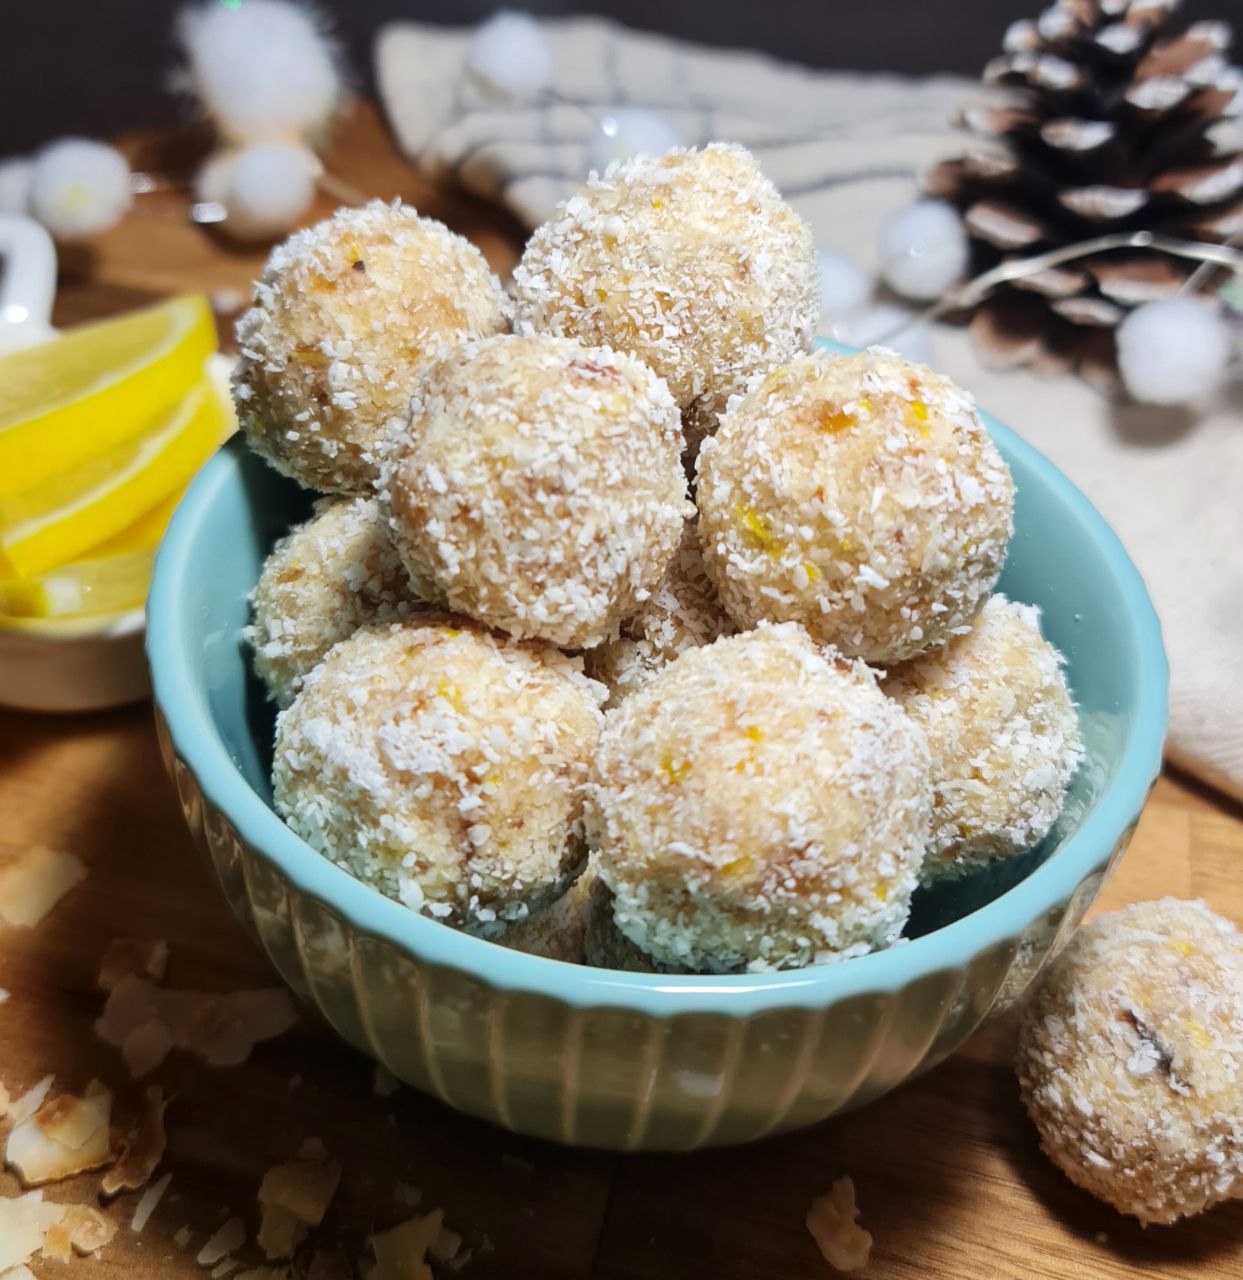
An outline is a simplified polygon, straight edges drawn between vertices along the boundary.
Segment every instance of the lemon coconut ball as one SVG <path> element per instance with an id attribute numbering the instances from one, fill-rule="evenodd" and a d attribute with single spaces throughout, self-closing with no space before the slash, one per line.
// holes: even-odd
<path id="1" fill-rule="evenodd" d="M 254 667 L 278 707 L 289 706 L 306 676 L 332 647 L 366 623 L 398 619 L 420 609 L 375 497 L 358 497 L 320 500 L 312 517 L 279 540 L 266 560 L 253 595 L 253 621 L 246 634 L 254 649 Z"/>
<path id="2" fill-rule="evenodd" d="M 622 623 L 619 637 L 586 652 L 584 665 L 588 674 L 608 687 L 612 706 L 643 686 L 684 650 L 707 644 L 733 631 L 732 623 L 719 603 L 703 564 L 695 521 L 685 523 L 681 545 L 660 586 L 639 609 Z"/>
<path id="3" fill-rule="evenodd" d="M 935 786 L 931 836 L 922 879 L 932 882 L 1026 850 L 1043 839 L 1062 810 L 1067 788 L 1084 754 L 1075 709 L 1066 683 L 1060 653 L 1041 636 L 1038 610 L 995 595 L 985 603 L 968 633 L 952 638 L 946 646 L 896 667 L 882 684 L 886 693 L 898 701 L 926 734 L 932 760 Z"/>
<path id="4" fill-rule="evenodd" d="M 710 972 L 788 968 L 852 956 L 893 943 L 904 926 L 926 843 L 931 795 L 928 752 L 922 734 L 899 707 L 881 693 L 869 668 L 821 650 L 800 626 L 768 625 L 682 654 L 608 715 L 589 792 L 587 823 L 597 873 L 611 895 L 615 928 L 659 967 Z"/>
<path id="5" fill-rule="evenodd" d="M 661 378 L 631 356 L 548 336 L 498 336 L 471 344 L 431 369 L 414 396 L 409 432 L 395 460 L 387 490 L 396 544 L 418 592 L 513 636 L 542 638 L 569 649 L 600 644 L 659 587 L 680 542 L 684 520 L 693 513 L 680 463 L 682 439 L 677 411 Z"/>
<path id="6" fill-rule="evenodd" d="M 514 278 L 519 328 L 569 335 L 636 355 L 666 380 L 680 409 L 689 410 L 698 432 L 710 429 L 716 414 L 751 375 L 810 348 L 820 313 L 819 276 L 810 229 L 761 173 L 749 152 L 738 146 L 715 143 L 700 150 L 675 150 L 658 158 L 639 157 L 612 167 L 559 207 L 551 219 L 532 234 Z"/>
<path id="7" fill-rule="evenodd" d="M 411 207 L 374 201 L 361 208 L 346 209 L 275 247 L 255 288 L 254 305 L 237 322 L 239 360 L 234 376 L 234 396 L 240 423 L 250 445 L 278 469 L 308 487 L 330 493 L 357 493 L 374 490 L 388 435 L 404 423 L 415 378 L 424 361 L 464 341 L 507 329 L 510 304 L 479 250 L 437 221 L 419 217 Z"/>
<path id="8" fill-rule="evenodd" d="M 767 620 L 801 622 L 817 640 L 881 666 L 914 656 L 964 630 L 997 582 L 1012 526 L 1014 485 L 968 394 L 947 379 L 879 348 L 848 357 L 817 352 L 771 371 L 743 397 L 735 400 L 699 456 L 697 497 L 704 561 L 726 609 L 741 628 Z"/>
<path id="9" fill-rule="evenodd" d="M 1074 1183 L 1145 1224 L 1167 1224 L 1243 1194 L 1243 935 L 1201 902 L 1169 899 L 1136 904 L 1098 918 L 1082 928 L 1051 967 L 1025 1011 L 1016 1063 L 1022 1095 L 1047 1155 Z"/>
<path id="10" fill-rule="evenodd" d="M 454 619 L 368 625 L 333 648 L 277 722 L 273 775 L 275 807 L 291 828 L 321 854 L 408 907 L 488 937 L 558 899 L 584 863 L 581 788 L 598 745 L 602 688 L 582 675 L 576 663 L 548 646 L 512 643 Z"/>

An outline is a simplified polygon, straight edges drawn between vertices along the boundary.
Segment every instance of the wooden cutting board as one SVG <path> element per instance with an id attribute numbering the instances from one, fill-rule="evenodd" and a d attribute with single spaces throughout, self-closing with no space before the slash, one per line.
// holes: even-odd
<path id="1" fill-rule="evenodd" d="M 385 1099 L 374 1092 L 372 1067 L 308 1015 L 291 1034 L 259 1047 L 243 1067 L 215 1070 L 175 1054 L 157 1074 L 175 1100 L 169 1114 L 169 1192 L 140 1236 L 123 1228 L 98 1262 L 35 1263 L 40 1277 L 145 1280 L 208 1275 L 193 1259 L 208 1235 L 233 1213 L 257 1226 L 256 1190 L 266 1168 L 293 1155 L 304 1137 L 319 1136 L 344 1169 L 342 1185 L 317 1241 L 359 1255 L 364 1236 L 410 1215 L 401 1188 L 421 1188 L 420 1212 L 439 1206 L 477 1254 L 460 1274 L 472 1280 L 810 1280 L 831 1275 L 802 1224 L 808 1204 L 844 1172 L 855 1178 L 863 1223 L 876 1238 L 869 1278 L 946 1278 L 1194 1276 L 1201 1280 L 1243 1276 L 1243 1203 L 1173 1228 L 1144 1230 L 1075 1189 L 1040 1155 L 1008 1063 L 1014 1027 L 1007 1020 L 978 1034 L 956 1058 L 870 1107 L 807 1132 L 742 1149 L 681 1157 L 584 1154 L 523 1140 L 460 1117 L 407 1089 Z M 36 842 L 75 852 L 90 874 L 37 928 L 0 931 L 0 985 L 11 993 L 0 1009 L 0 1080 L 16 1093 L 49 1072 L 79 1091 L 95 1075 L 126 1093 L 123 1066 L 91 1031 L 102 1002 L 94 982 L 102 950 L 117 935 L 166 938 L 172 946 L 169 985 L 226 991 L 273 981 L 265 960 L 233 920 L 188 836 L 158 758 L 148 706 L 89 716 L 42 717 L 0 713 L 0 856 Z M 184 222 L 184 196 L 144 196 L 140 209 L 90 251 L 69 255 L 57 310 L 60 323 L 109 312 L 171 291 L 245 289 L 262 262 L 262 252 L 238 253 Z M 1102 909 L 1163 894 L 1198 897 L 1243 924 L 1243 809 L 1179 777 L 1165 777 L 1154 792 L 1130 852 L 1102 897 Z M 367 193 L 404 196 L 478 241 L 498 269 L 509 269 L 522 232 L 498 211 L 422 183 L 398 157 L 372 108 L 360 107 L 343 127 L 328 168 Z M 148 134 L 125 142 L 139 165 L 166 169 L 191 164 L 194 138 Z M 94 1183 L 86 1177 L 49 1190 L 52 1199 L 90 1199 Z M 110 1211 L 127 1224 L 137 1195 L 128 1195 Z M 0 1173 L 0 1194 L 14 1194 L 16 1180 Z"/>

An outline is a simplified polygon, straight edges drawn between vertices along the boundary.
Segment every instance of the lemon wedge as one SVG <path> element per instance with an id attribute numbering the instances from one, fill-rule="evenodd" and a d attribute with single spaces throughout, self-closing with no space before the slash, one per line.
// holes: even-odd
<path id="1" fill-rule="evenodd" d="M 21 493 L 0 499 L 0 577 L 32 577 L 73 560 L 133 524 L 135 512 L 146 512 L 181 488 L 233 426 L 232 415 L 212 382 L 204 377 L 181 402 L 158 417 L 136 438 L 126 439 L 98 455 Z"/>
<path id="2" fill-rule="evenodd" d="M 141 431 L 153 418 L 183 398 L 203 374 L 205 360 L 216 347 L 216 327 L 207 300 L 200 295 L 185 295 L 120 317 L 79 326 L 47 342 L 0 358 L 0 499 L 30 489 L 97 456 Z"/>

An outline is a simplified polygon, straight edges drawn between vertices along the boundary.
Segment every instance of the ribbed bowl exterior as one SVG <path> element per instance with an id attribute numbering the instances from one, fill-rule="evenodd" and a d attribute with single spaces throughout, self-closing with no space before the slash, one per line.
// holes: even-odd
<path id="1" fill-rule="evenodd" d="M 574 1145 L 623 1150 L 681 1150 L 740 1143 L 812 1124 L 876 1098 L 952 1054 L 984 1020 L 1011 1004 L 1079 923 L 1134 830 L 1129 825 L 1101 865 L 1086 876 L 1069 898 L 1014 936 L 977 953 L 967 964 L 922 975 L 899 989 L 858 993 L 819 1008 L 773 1007 L 752 1016 L 695 1012 L 664 1017 L 610 1006 L 582 1007 L 537 994 L 498 988 L 471 974 L 422 961 L 394 943 L 358 931 L 332 906 L 299 890 L 262 851 L 247 846 L 225 814 L 212 807 L 190 769 L 176 756 L 163 719 L 157 715 L 161 749 L 192 833 L 211 863 L 233 911 L 259 941 L 288 986 L 315 1006 L 341 1037 L 384 1064 L 398 1078 L 465 1112 L 524 1134 Z"/>

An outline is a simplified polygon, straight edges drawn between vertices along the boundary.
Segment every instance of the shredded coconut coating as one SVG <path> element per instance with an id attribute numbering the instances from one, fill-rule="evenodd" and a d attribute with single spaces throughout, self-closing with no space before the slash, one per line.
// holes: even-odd
<path id="1" fill-rule="evenodd" d="M 951 639 L 946 646 L 892 669 L 882 686 L 925 732 L 933 763 L 934 797 L 931 838 L 921 878 L 928 883 L 1029 849 L 1045 837 L 1061 811 L 1069 784 L 1084 754 L 1075 710 L 1062 669 L 1063 656 L 1041 636 L 1038 609 L 995 595 L 985 603 L 968 633 Z"/>
<path id="2" fill-rule="evenodd" d="M 965 629 L 996 583 L 1012 528 L 1014 485 L 968 394 L 942 376 L 877 348 L 850 357 L 816 352 L 772 371 L 731 406 L 699 457 L 697 498 L 705 563 L 726 608 L 740 628 L 764 620 L 801 622 L 817 640 L 881 666 L 914 656 Z"/>
<path id="3" fill-rule="evenodd" d="M 1077 1185 L 1145 1223 L 1167 1224 L 1243 1194 L 1243 935 L 1201 902 L 1168 898 L 1134 905 L 1098 918 L 1081 929 L 1052 966 L 1025 1011 L 1016 1063 L 1022 1095 L 1047 1155 Z"/>
<path id="4" fill-rule="evenodd" d="M 567 335 L 633 353 L 666 379 L 680 408 L 697 403 L 703 431 L 750 376 L 810 348 L 819 319 L 819 277 L 810 229 L 761 173 L 750 153 L 740 146 L 715 143 L 700 150 L 676 150 L 658 158 L 642 157 L 613 165 L 565 203 L 532 236 L 514 276 L 518 327 Z"/>
<path id="5" fill-rule="evenodd" d="M 333 646 L 367 623 L 396 620 L 424 606 L 415 596 L 375 497 L 360 496 L 348 499 L 321 499 L 312 518 L 296 527 L 276 544 L 266 561 L 253 594 L 253 622 L 245 633 L 254 650 L 254 667 L 275 702 L 284 709 L 292 702 L 306 676 Z"/>
<path id="6" fill-rule="evenodd" d="M 610 689 L 610 707 L 642 687 L 684 650 L 707 644 L 733 631 L 733 625 L 717 599 L 715 590 L 704 569 L 695 521 L 688 521 L 684 527 L 681 545 L 661 585 L 634 615 L 622 622 L 620 636 L 585 653 L 585 671 Z"/>
<path id="7" fill-rule="evenodd" d="M 404 423 L 419 366 L 446 348 L 509 328 L 510 306 L 501 285 L 475 245 L 399 202 L 373 201 L 361 208 L 343 210 L 275 247 L 255 288 L 254 305 L 237 322 L 239 361 L 232 380 L 239 421 L 251 447 L 300 484 L 325 492 L 354 494 L 374 489 L 388 436 Z"/>
<path id="8" fill-rule="evenodd" d="M 680 461 L 682 439 L 678 414 L 663 382 L 634 357 L 550 336 L 504 336 L 473 343 L 431 369 L 414 396 L 409 432 L 395 457 L 387 493 L 395 539 L 418 592 L 515 637 L 537 637 L 568 648 L 590 647 L 606 639 L 659 586 L 678 547 L 684 520 L 693 514 Z"/>
<path id="9" fill-rule="evenodd" d="M 614 896 L 614 923 L 625 936 L 659 965 L 709 972 L 787 968 L 853 956 L 893 942 L 902 931 L 925 848 L 931 802 L 929 759 L 922 733 L 896 704 L 882 694 L 869 668 L 818 648 L 800 626 L 768 625 L 685 652 L 608 715 L 589 792 L 587 824 L 601 879 Z"/>
<path id="10" fill-rule="evenodd" d="M 307 676 L 302 691 L 277 720 L 273 781 L 276 808 L 292 829 L 325 857 L 413 909 L 489 937 L 560 897 L 584 861 L 581 786 L 597 746 L 604 689 L 581 674 L 579 663 L 542 644 L 517 644 L 444 616 L 364 627 L 339 645 Z"/>

